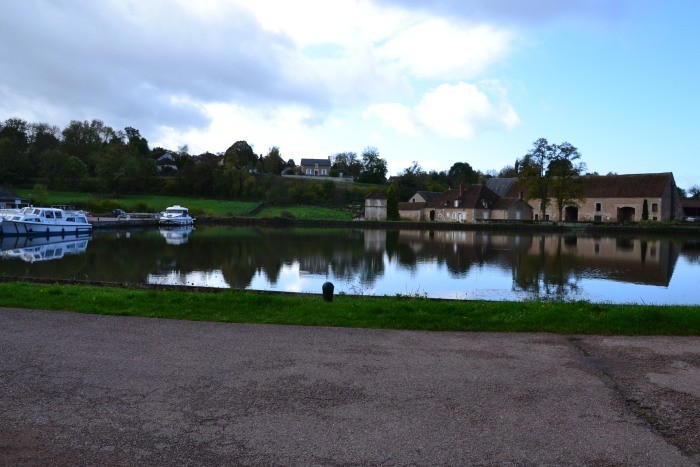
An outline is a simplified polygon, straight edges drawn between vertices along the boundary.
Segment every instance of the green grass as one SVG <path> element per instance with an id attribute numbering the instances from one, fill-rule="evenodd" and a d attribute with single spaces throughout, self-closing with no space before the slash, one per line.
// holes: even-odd
<path id="1" fill-rule="evenodd" d="M 15 283 L 0 283 L 0 306 L 70 311 L 85 313 L 238 323 L 255 323 L 444 331 L 487 331 L 548 332 L 568 334 L 635 335 L 700 335 L 700 306 L 663 306 L 595 304 L 587 302 L 506 302 L 433 300 L 400 296 L 394 297 L 365 297 L 338 295 L 332 303 L 324 302 L 320 295 L 301 295 L 229 290 L 217 292 L 177 291 L 80 285 Z"/>
<path id="2" fill-rule="evenodd" d="M 324 220 L 352 220 L 354 214 L 348 211 L 334 208 L 301 206 L 290 206 L 286 207 L 264 207 L 256 216 L 261 218 L 284 217 L 283 212 L 291 213 L 297 219 Z"/>
<path id="3" fill-rule="evenodd" d="M 130 196 L 126 195 L 117 198 L 95 195 L 87 193 L 50 191 L 48 195 L 48 204 L 87 204 L 93 201 L 111 200 L 130 211 L 129 207 L 141 204 L 145 204 L 150 212 L 159 212 L 170 206 L 177 204 L 184 205 L 194 213 L 200 215 L 226 217 L 231 216 L 244 215 L 259 203 L 252 201 L 238 201 L 194 198 L 175 196 L 138 195 Z M 32 189 L 18 189 L 14 191 L 20 196 L 28 198 Z"/>

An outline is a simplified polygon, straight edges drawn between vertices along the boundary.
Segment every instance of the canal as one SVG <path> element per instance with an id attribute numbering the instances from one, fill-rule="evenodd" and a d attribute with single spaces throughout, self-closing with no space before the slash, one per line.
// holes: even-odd
<path id="1" fill-rule="evenodd" d="M 88 237 L 2 238 L 0 275 L 7 277 L 51 278 L 148 284 L 163 284 L 278 291 L 320 293 L 322 284 L 327 281 L 334 283 L 336 293 L 363 295 L 405 295 L 452 299 L 515 300 L 545 299 L 624 303 L 669 304 L 700 304 L 700 237 L 602 236 L 542 233 L 501 233 L 478 231 L 453 231 L 272 228 L 205 226 L 191 230 L 97 231 Z"/>

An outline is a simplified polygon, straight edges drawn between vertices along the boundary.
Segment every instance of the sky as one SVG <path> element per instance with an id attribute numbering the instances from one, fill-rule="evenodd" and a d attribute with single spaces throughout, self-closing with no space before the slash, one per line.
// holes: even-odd
<path id="1" fill-rule="evenodd" d="M 175 150 L 186 144 L 190 154 L 223 152 L 236 141 L 245 140 L 261 155 L 276 145 L 284 159 L 319 158 L 374 147 L 388 163 L 389 175 L 398 174 L 416 161 L 425 170 L 448 170 L 455 162 L 466 162 L 479 171 L 500 170 L 528 152 L 537 138 L 576 145 L 589 172 L 612 173 L 672 172 L 681 189 L 700 184 L 700 151 L 692 136 L 700 132 L 698 78 L 700 74 L 700 2 L 693 0 L 294 0 L 4 0 L 0 22 L 0 119 L 17 118 L 65 127 L 72 120 L 100 120 L 115 129 L 135 127 L 151 146 Z"/>

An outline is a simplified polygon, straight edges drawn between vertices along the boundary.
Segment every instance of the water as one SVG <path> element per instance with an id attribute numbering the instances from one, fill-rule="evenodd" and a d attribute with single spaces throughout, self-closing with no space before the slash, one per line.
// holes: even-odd
<path id="1" fill-rule="evenodd" d="M 168 230 L 96 232 L 91 237 L 71 238 L 3 239 L 0 272 L 2 276 L 71 279 L 116 282 L 162 284 L 320 293 L 323 282 L 334 282 L 336 293 L 368 295 L 412 295 L 452 299 L 525 300 L 538 298 L 619 303 L 675 304 L 700 304 L 700 288 L 697 281 L 700 271 L 700 237 L 595 237 L 587 235 L 515 234 L 463 231 L 447 231 L 331 229 L 284 229 L 199 227 L 194 230 Z"/>

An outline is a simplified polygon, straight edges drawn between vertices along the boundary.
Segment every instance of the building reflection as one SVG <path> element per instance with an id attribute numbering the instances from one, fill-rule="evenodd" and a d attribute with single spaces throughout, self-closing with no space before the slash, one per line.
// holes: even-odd
<path id="1" fill-rule="evenodd" d="M 399 252 L 396 257 L 401 264 L 412 267 L 422 260 L 433 258 L 440 263 L 444 263 L 452 274 L 464 275 L 475 266 L 491 265 L 510 270 L 513 278 L 513 290 L 529 292 L 534 296 L 566 297 L 577 294 L 579 282 L 584 278 L 662 286 L 668 286 L 679 254 L 679 249 L 676 243 L 667 240 L 630 237 L 599 237 L 580 235 L 537 234 L 533 235 L 491 233 L 479 231 L 400 231 L 399 236 Z"/>
<path id="2" fill-rule="evenodd" d="M 94 235 L 88 242 L 64 244 L 63 253 L 58 261 L 36 261 L 32 264 L 10 259 L 22 247 L 38 247 L 42 245 L 11 245 L 3 240 L 4 261 L 0 272 L 5 276 L 52 278 L 71 278 L 136 283 L 163 282 L 243 288 L 249 287 L 254 279 L 263 277 L 272 287 L 279 283 L 282 271 L 298 270 L 299 275 L 327 278 L 357 285 L 358 289 L 369 289 L 391 269 L 409 270 L 417 287 L 406 286 L 409 290 L 422 288 L 423 265 L 442 268 L 453 278 L 465 277 L 476 268 L 495 268 L 511 278 L 512 290 L 538 297 L 569 297 L 576 294 L 583 278 L 668 287 L 679 256 L 690 262 L 700 263 L 700 241 L 693 240 L 643 237 L 599 237 L 582 234 L 573 235 L 502 233 L 480 231 L 348 229 L 281 229 L 206 227 L 174 237 L 158 232 L 139 232 L 129 236 L 119 233 Z"/>

